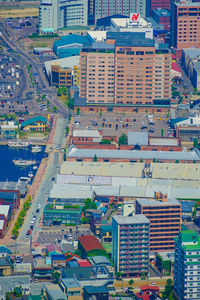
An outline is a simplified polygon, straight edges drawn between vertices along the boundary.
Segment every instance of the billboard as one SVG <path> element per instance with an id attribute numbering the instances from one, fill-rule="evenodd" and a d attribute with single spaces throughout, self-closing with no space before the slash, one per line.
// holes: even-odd
<path id="1" fill-rule="evenodd" d="M 130 13 L 129 22 L 132 23 L 138 23 L 140 19 L 140 13 Z"/>

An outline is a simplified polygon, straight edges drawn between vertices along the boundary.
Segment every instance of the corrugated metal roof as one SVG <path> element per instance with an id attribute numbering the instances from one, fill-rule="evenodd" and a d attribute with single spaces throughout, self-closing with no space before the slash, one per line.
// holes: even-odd
<path id="1" fill-rule="evenodd" d="M 192 161 L 194 160 L 199 161 L 200 159 L 196 152 L 195 151 L 187 152 L 181 152 L 175 151 L 177 152 L 165 151 L 148 151 L 126 150 L 112 150 L 90 149 L 81 149 L 73 148 L 69 151 L 68 155 L 69 157 L 82 158 L 93 158 L 96 154 L 97 158 L 103 158 L 107 159 L 111 158 L 122 159 L 150 159 L 173 160 Z"/>

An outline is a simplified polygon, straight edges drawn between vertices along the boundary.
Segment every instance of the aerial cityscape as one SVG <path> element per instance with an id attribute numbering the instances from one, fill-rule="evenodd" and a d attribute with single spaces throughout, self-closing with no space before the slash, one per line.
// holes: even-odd
<path id="1" fill-rule="evenodd" d="M 26 299 L 31 300 L 188 300 L 200 300 L 200 1 L 194 0 L 0 0 L 0 300 Z"/>

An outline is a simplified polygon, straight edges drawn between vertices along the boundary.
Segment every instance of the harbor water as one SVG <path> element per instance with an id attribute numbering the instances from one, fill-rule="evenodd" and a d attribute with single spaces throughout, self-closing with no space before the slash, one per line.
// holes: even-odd
<path id="1" fill-rule="evenodd" d="M 21 160 L 19 159 L 28 160 L 35 160 L 37 168 L 38 168 L 41 161 L 45 156 L 46 155 L 45 150 L 45 146 L 40 146 L 42 147 L 42 151 L 37 153 L 32 153 L 31 150 L 31 146 L 27 148 L 15 148 L 9 147 L 7 145 L 3 146 L 0 146 L 0 181 L 17 181 L 21 177 L 27 177 L 31 172 L 34 176 L 37 171 L 37 170 L 33 165 L 27 166 L 18 166 L 14 165 L 13 160 Z"/>

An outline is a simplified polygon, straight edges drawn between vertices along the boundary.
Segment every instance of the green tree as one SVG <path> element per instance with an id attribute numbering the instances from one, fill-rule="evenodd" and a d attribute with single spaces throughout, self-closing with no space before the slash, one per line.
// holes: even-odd
<path id="1" fill-rule="evenodd" d="M 165 286 L 165 289 L 163 293 L 162 294 L 162 300 L 169 299 L 169 298 L 171 295 L 173 291 L 173 286 L 172 281 L 173 280 L 169 279 L 168 278 L 167 283 Z"/>
<path id="2" fill-rule="evenodd" d="M 44 100 L 46 96 L 45 94 L 42 94 L 41 99 Z"/>
<path id="3" fill-rule="evenodd" d="M 59 87 L 57 91 L 57 96 L 62 96 L 62 89 Z"/>
<path id="4" fill-rule="evenodd" d="M 124 275 L 120 272 L 116 272 L 116 277 L 118 280 L 122 279 L 122 275 Z"/>
<path id="5" fill-rule="evenodd" d="M 80 113 L 80 109 L 81 108 L 77 107 L 77 111 L 76 114 L 79 115 Z"/>
<path id="6" fill-rule="evenodd" d="M 161 137 L 163 137 L 164 133 L 163 127 L 161 130 Z"/>
<path id="7" fill-rule="evenodd" d="M 134 283 L 134 280 L 132 279 L 130 281 L 129 279 L 129 284 L 131 287 Z"/>
<path id="8" fill-rule="evenodd" d="M 193 142 L 193 147 L 197 149 L 199 149 L 199 144 L 197 138 L 195 138 Z"/>
<path id="9" fill-rule="evenodd" d="M 128 141 L 127 135 L 123 133 L 119 138 L 118 140 L 118 144 L 121 145 L 126 145 Z"/>
<path id="10" fill-rule="evenodd" d="M 89 198 L 88 198 L 84 201 L 83 212 L 84 212 L 88 209 L 97 209 L 96 203 L 94 202 Z"/>
<path id="11" fill-rule="evenodd" d="M 55 271 L 54 273 L 53 271 L 52 277 L 54 282 L 57 283 L 59 282 L 61 275 L 59 272 Z"/>
<path id="12" fill-rule="evenodd" d="M 74 109 L 74 100 L 73 99 L 69 99 L 68 103 L 68 107 L 71 109 Z"/>
<path id="13" fill-rule="evenodd" d="M 53 109 L 53 111 L 57 112 L 56 111 L 58 110 L 56 106 L 54 106 Z"/>
<path id="14" fill-rule="evenodd" d="M 95 153 L 93 160 L 93 162 L 97 162 L 97 155 Z"/>
<path id="15" fill-rule="evenodd" d="M 84 224 L 88 224 L 89 223 L 89 219 L 85 217 L 83 217 L 81 221 L 83 225 Z"/>
<path id="16" fill-rule="evenodd" d="M 102 139 L 100 143 L 101 144 L 111 144 L 111 141 L 107 139 Z"/>
<path id="17" fill-rule="evenodd" d="M 65 131 L 66 131 L 66 135 L 70 134 L 69 133 L 69 128 L 70 127 L 66 126 Z"/>
<path id="18" fill-rule="evenodd" d="M 66 87 L 62 87 L 62 91 L 63 95 L 67 95 L 67 88 Z"/>

